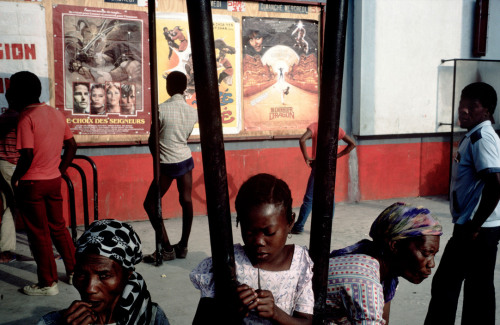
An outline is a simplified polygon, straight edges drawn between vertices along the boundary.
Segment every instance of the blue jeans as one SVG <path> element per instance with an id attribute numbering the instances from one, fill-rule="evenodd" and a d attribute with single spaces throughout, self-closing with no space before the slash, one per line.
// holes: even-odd
<path id="1" fill-rule="evenodd" d="M 308 181 L 305 194 L 303 198 L 303 202 L 300 208 L 299 216 L 295 223 L 293 227 L 297 232 L 302 232 L 305 224 L 310 213 L 312 209 L 314 182 L 315 167 L 314 166 L 311 168 L 311 172 Z"/>
<path id="2" fill-rule="evenodd" d="M 464 298 L 462 312 L 462 325 L 476 324 L 495 325 L 495 298 L 494 275 L 497 253 L 497 246 L 500 239 L 500 227 L 486 228 L 481 228 L 477 239 L 473 242 L 464 242 L 459 234 L 465 230 L 462 225 L 455 225 L 453 235 L 446 246 L 439 265 L 433 279 L 431 292 L 432 296 L 424 325 L 454 325 L 458 301 L 462 285 L 464 282 Z"/>
<path id="3" fill-rule="evenodd" d="M 303 198 L 303 202 L 300 208 L 299 215 L 293 227 L 294 231 L 302 232 L 305 224 L 312 210 L 313 198 L 315 170 L 315 166 L 313 165 L 308 181 L 305 194 Z M 334 212 L 332 212 L 333 217 Z"/>

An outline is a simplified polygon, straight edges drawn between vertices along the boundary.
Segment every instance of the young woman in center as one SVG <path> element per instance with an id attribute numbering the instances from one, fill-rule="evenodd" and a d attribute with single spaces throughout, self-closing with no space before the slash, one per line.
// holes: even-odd
<path id="1" fill-rule="evenodd" d="M 249 178 L 241 187 L 236 198 L 237 223 L 241 222 L 241 233 L 245 245 L 235 244 L 234 249 L 237 281 L 238 280 L 237 294 L 240 306 L 239 311 L 244 324 L 312 324 L 314 297 L 312 289 L 313 264 L 305 247 L 285 243 L 294 223 L 295 216 L 292 210 L 292 199 L 290 189 L 284 181 L 268 174 L 259 174 Z M 201 299 L 195 319 L 209 319 L 211 315 L 205 315 L 211 308 L 203 308 L 203 305 L 210 305 L 215 295 L 211 258 L 206 258 L 191 272 L 190 277 L 195 287 L 201 291 Z M 219 320 L 224 321 L 224 315 L 218 314 Z"/>

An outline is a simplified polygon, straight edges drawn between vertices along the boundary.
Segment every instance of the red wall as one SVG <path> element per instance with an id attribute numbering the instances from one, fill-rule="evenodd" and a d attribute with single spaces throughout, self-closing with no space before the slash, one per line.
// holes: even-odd
<path id="1" fill-rule="evenodd" d="M 440 142 L 425 143 L 388 144 L 374 145 L 361 145 L 357 147 L 359 178 L 359 190 L 361 200 L 366 200 L 446 194 L 448 189 L 449 151 L 449 144 Z M 142 204 L 153 176 L 152 159 L 148 153 L 129 155 L 101 156 L 91 157 L 97 165 L 99 182 L 99 219 L 114 218 L 122 220 L 148 220 Z M 261 172 L 271 173 L 285 180 L 291 188 L 295 207 L 301 204 L 310 170 L 305 164 L 299 148 L 258 149 L 226 151 L 226 161 L 231 209 L 234 210 L 234 200 L 239 187 L 249 176 Z M 206 215 L 205 194 L 201 156 L 201 152 L 194 152 L 195 169 L 193 171 L 193 198 L 195 215 Z M 338 160 L 336 184 L 336 202 L 348 200 L 348 158 L 344 157 Z M 163 199 L 163 218 L 181 217 L 181 212 L 175 182 Z M 76 189 L 77 213 L 77 220 L 79 224 L 83 223 L 81 191 L 81 180 L 73 169 L 69 173 Z M 91 170 L 88 163 L 82 160 L 75 161 L 85 169 L 88 176 L 90 205 L 88 210 L 93 218 Z M 69 220 L 69 207 L 66 207 L 66 216 Z M 66 195 L 67 191 L 65 185 L 62 192 Z"/>
<path id="2" fill-rule="evenodd" d="M 424 196 L 447 194 L 449 182 L 449 143 L 441 142 L 430 142 L 428 143 L 413 143 L 399 144 L 358 146 L 359 188 L 361 200 L 386 199 L 390 198 Z"/>

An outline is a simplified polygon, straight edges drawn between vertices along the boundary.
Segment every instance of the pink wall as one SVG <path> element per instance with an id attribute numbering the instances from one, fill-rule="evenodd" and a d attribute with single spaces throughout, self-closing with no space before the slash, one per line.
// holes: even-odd
<path id="1" fill-rule="evenodd" d="M 374 145 L 361 145 L 357 147 L 359 175 L 359 190 L 361 200 L 366 200 L 446 194 L 448 189 L 449 153 L 449 144 L 442 142 L 425 143 L 388 144 Z M 103 156 L 92 157 L 97 166 L 99 174 L 99 219 L 114 218 L 122 220 L 148 220 L 142 204 L 153 175 L 151 155 L 146 154 Z M 275 149 L 259 149 L 226 151 L 226 161 L 231 209 L 234 210 L 234 200 L 238 189 L 242 182 L 255 173 L 264 172 L 270 173 L 285 180 L 291 188 L 295 207 L 300 206 L 309 174 L 309 169 L 305 164 L 299 148 L 279 148 Z M 195 163 L 193 174 L 193 198 L 195 215 L 206 215 L 205 194 L 201 156 L 201 152 L 194 152 L 193 156 Z M 335 198 L 337 202 L 348 200 L 348 158 L 344 157 L 338 160 Z M 181 217 L 181 212 L 175 182 L 163 199 L 163 218 Z M 71 169 L 70 175 L 76 189 L 77 213 L 77 220 L 79 224 L 83 223 L 81 191 L 81 182 L 77 173 Z M 92 170 L 84 160 L 75 161 L 84 168 L 88 176 Z M 90 215 L 93 216 L 91 177 L 89 177 Z M 69 207 L 65 207 L 66 216 L 69 220 Z M 66 196 L 67 190 L 65 185 L 62 192 Z"/>

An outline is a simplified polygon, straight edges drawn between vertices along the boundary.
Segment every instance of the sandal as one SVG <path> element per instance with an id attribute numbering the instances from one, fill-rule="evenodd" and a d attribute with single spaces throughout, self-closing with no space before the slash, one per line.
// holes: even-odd
<path id="1" fill-rule="evenodd" d="M 179 243 L 177 245 L 176 243 L 173 247 L 174 250 L 177 258 L 186 258 L 187 252 L 188 254 L 188 250 L 187 246 L 180 246 Z"/>
<path id="2" fill-rule="evenodd" d="M 175 251 L 173 248 L 170 252 L 166 251 L 162 248 L 161 251 L 162 259 L 163 261 L 167 261 L 174 260 L 176 257 Z M 156 261 L 157 251 L 156 251 L 152 254 L 146 255 L 143 257 L 143 261 L 146 263 L 155 263 Z"/>

